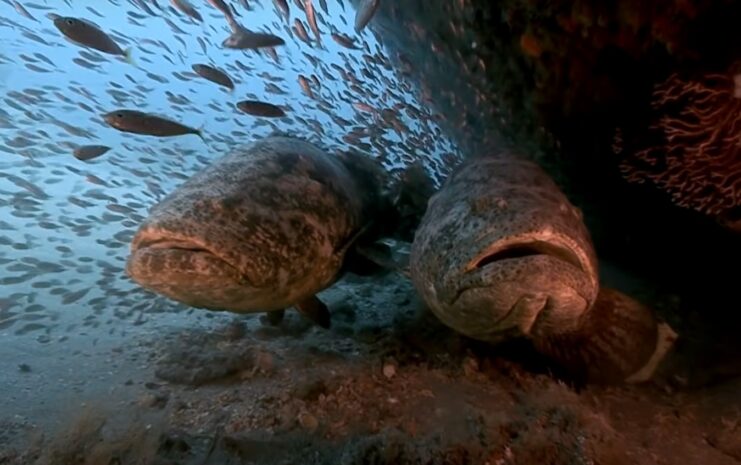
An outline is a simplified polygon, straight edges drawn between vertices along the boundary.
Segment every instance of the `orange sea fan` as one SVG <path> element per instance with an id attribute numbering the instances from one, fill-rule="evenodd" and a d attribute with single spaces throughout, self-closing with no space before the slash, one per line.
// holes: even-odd
<path id="1" fill-rule="evenodd" d="M 641 183 L 649 180 L 670 194 L 674 202 L 681 206 L 694 209 L 717 218 L 734 229 L 741 229 L 741 218 L 735 218 L 741 206 L 741 61 L 725 73 L 708 73 L 696 79 L 683 79 L 676 73 L 654 88 L 652 106 L 658 116 L 651 128 L 652 135 L 657 136 L 656 143 L 624 159 L 619 167 L 627 181 Z"/>

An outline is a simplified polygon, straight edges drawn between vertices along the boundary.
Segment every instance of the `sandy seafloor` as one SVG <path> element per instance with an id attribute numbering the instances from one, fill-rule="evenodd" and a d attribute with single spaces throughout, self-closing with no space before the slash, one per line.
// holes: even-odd
<path id="1" fill-rule="evenodd" d="M 100 321 L 47 341 L 36 332 L 0 336 L 2 358 L 0 412 L 0 464 L 236 464 L 341 463 L 346 464 L 446 463 L 497 464 L 524 463 L 577 464 L 732 464 L 741 462 L 741 379 L 698 388 L 684 387 L 668 374 L 642 386 L 608 387 L 572 385 L 519 345 L 493 349 L 460 337 L 444 327 L 421 306 L 410 283 L 394 273 L 372 279 L 348 276 L 321 295 L 332 311 L 333 329 L 324 331 L 292 311 L 278 328 L 261 321 L 260 315 L 243 316 L 194 310 L 148 314 L 146 318 Z M 640 292 L 640 284 L 603 264 L 607 285 L 618 281 L 627 292 Z"/>

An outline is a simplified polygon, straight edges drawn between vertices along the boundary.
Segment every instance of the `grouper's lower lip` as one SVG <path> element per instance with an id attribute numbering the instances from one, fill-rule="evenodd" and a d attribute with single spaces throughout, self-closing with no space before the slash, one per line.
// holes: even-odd
<path id="1" fill-rule="evenodd" d="M 181 281 L 185 282 L 196 279 L 219 279 L 236 283 L 246 283 L 238 268 L 203 244 L 197 242 L 175 238 L 148 238 L 144 237 L 134 241 L 126 269 L 133 278 L 143 284 L 165 281 Z"/>

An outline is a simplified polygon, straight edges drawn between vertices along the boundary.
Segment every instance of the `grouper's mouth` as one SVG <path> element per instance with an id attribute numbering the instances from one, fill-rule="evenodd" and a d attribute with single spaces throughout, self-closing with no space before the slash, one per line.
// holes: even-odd
<path id="1" fill-rule="evenodd" d="M 473 260 L 469 266 L 469 270 L 474 269 L 480 269 L 494 263 L 512 259 L 520 259 L 529 257 L 544 256 L 567 263 L 584 272 L 589 272 L 589 264 L 586 257 L 580 257 L 574 252 L 572 248 L 565 244 L 533 238 L 531 239 L 500 241 L 492 245 L 480 255 Z"/>
<path id="2" fill-rule="evenodd" d="M 159 281 L 171 281 L 201 279 L 219 279 L 242 283 L 247 283 L 246 277 L 240 271 L 238 265 L 216 249 L 205 242 L 197 239 L 141 233 L 133 241 L 127 269 L 132 278 L 144 284 L 149 284 Z"/>
<path id="3" fill-rule="evenodd" d="M 596 271 L 590 257 L 574 244 L 548 233 L 540 235 L 529 234 L 516 237 L 510 237 L 494 241 L 486 246 L 468 262 L 462 274 L 450 275 L 454 284 L 445 301 L 450 305 L 454 305 L 467 291 L 489 289 L 494 295 L 504 291 L 502 286 L 509 288 L 513 286 L 522 289 L 530 288 L 535 292 L 548 288 L 566 275 L 575 277 L 575 281 L 584 283 L 596 279 Z M 550 279 L 548 274 L 544 274 L 543 267 L 546 262 L 552 263 L 552 270 L 545 273 L 558 273 Z M 534 262 L 531 269 L 525 262 L 530 260 Z M 597 286 L 597 282 L 592 282 L 592 286 Z"/>
<path id="4" fill-rule="evenodd" d="M 458 312 L 468 315 L 468 334 L 488 337 L 518 328 L 523 334 L 529 334 L 541 317 L 559 312 L 562 307 L 571 310 L 586 308 L 594 297 L 591 292 L 597 288 L 595 264 L 587 251 L 579 247 L 577 242 L 571 243 L 568 238 L 546 232 L 542 234 L 527 234 L 484 242 L 482 247 L 458 273 L 452 270 L 438 292 L 437 297 L 454 315 Z"/>
<path id="5" fill-rule="evenodd" d="M 203 245 L 195 242 L 183 241 L 185 240 L 169 239 L 164 238 L 148 241 L 139 242 L 135 251 L 142 249 L 165 249 L 185 251 L 196 253 L 206 253 L 214 255 L 213 252 Z"/>

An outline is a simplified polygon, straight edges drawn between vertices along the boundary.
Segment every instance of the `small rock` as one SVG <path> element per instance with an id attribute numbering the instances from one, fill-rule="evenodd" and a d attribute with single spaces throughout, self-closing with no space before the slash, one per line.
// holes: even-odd
<path id="1" fill-rule="evenodd" d="M 169 399 L 169 394 L 163 393 L 148 393 L 139 398 L 138 404 L 144 407 L 157 408 L 164 408 L 167 403 Z"/>
<path id="2" fill-rule="evenodd" d="M 317 418 L 311 414 L 307 412 L 301 412 L 298 416 L 298 420 L 301 426 L 305 429 L 309 431 L 314 431 L 319 425 Z"/>
<path id="3" fill-rule="evenodd" d="M 463 371 L 466 376 L 473 376 L 474 374 L 479 372 L 479 363 L 477 359 L 473 357 L 467 356 L 463 361 Z"/>
<path id="4" fill-rule="evenodd" d="M 295 398 L 305 401 L 310 402 L 316 401 L 320 396 L 328 392 L 327 384 L 321 379 L 311 379 L 304 382 L 298 383 L 292 393 Z"/>
<path id="5" fill-rule="evenodd" d="M 31 368 L 28 364 L 24 363 L 22 363 L 18 365 L 18 367 L 19 371 L 25 373 L 31 372 Z"/>
<path id="6" fill-rule="evenodd" d="M 236 320 L 227 325 L 225 329 L 224 327 L 223 334 L 225 339 L 229 341 L 236 341 L 244 338 L 247 332 L 247 328 L 244 322 Z"/>
<path id="7" fill-rule="evenodd" d="M 384 376 L 388 379 L 390 379 L 394 377 L 396 373 L 396 366 L 392 363 L 385 363 L 383 367 L 383 372 Z"/>
<path id="8" fill-rule="evenodd" d="M 262 351 L 258 351 L 255 356 L 255 368 L 263 372 L 268 373 L 272 371 L 274 364 L 273 360 L 273 356 L 268 352 Z"/>
<path id="9" fill-rule="evenodd" d="M 180 453 L 184 453 L 189 452 L 191 448 L 187 441 L 183 438 L 178 435 L 169 433 L 165 433 L 160 436 L 159 452 L 171 453 L 173 452 Z"/>

